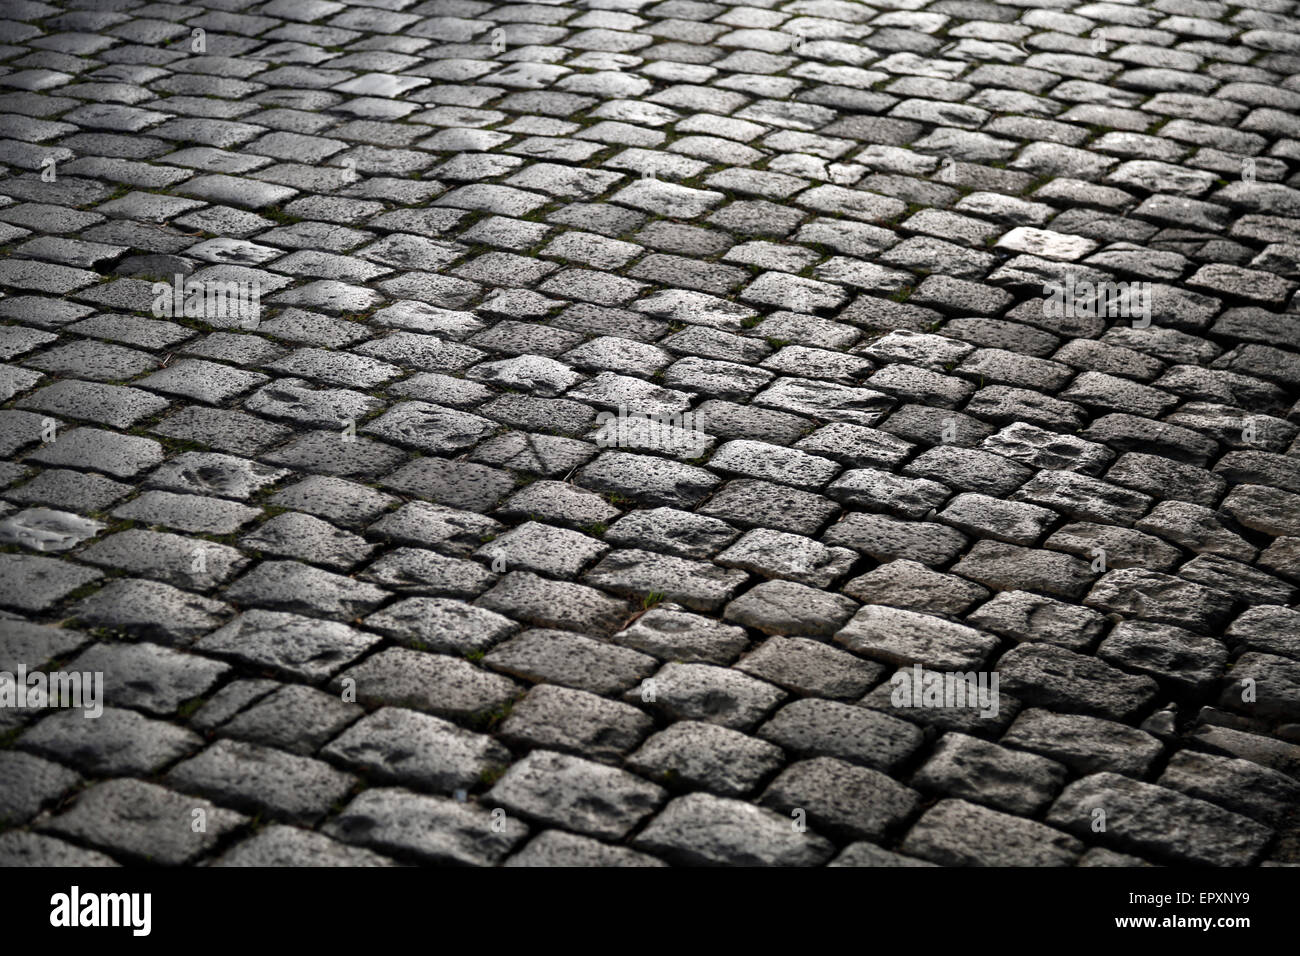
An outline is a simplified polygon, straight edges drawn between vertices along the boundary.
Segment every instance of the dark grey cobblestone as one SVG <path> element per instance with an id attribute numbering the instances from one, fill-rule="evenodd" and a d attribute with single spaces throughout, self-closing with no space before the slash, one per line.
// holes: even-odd
<path id="1" fill-rule="evenodd" d="M 14 0 L 0 29 L 0 667 L 102 671 L 104 713 L 0 711 L 0 864 L 13 865 L 1246 865 L 1300 864 L 1300 323 L 1300 31 L 1295 0 L 1139 3 L 778 0 L 497 4 L 472 0 L 201 0 L 185 5 Z M 999 679 L 997 707 L 913 705 L 920 668 Z M 1108 302 L 1115 282 L 1142 294 Z"/>

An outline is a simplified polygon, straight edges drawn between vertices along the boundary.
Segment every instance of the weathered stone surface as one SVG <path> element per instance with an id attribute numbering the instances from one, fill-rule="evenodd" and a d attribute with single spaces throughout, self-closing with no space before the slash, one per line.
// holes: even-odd
<path id="1" fill-rule="evenodd" d="M 1226 637 L 1249 648 L 1259 650 L 1271 654 L 1300 659 L 1300 612 L 1280 606 L 1263 606 L 1249 609 L 1235 619 L 1226 632 Z"/>
<path id="2" fill-rule="evenodd" d="M 81 782 L 78 774 L 58 764 L 33 755 L 15 751 L 0 752 L 0 820 L 7 826 L 15 826 L 26 822 L 47 804 L 52 803 Z"/>
<path id="3" fill-rule="evenodd" d="M 953 568 L 953 572 L 976 581 L 996 591 L 1021 589 L 1046 593 L 1059 598 L 1076 599 L 1084 595 L 1094 575 L 1087 563 L 1073 556 L 996 541 L 983 540 L 978 542 Z"/>
<path id="4" fill-rule="evenodd" d="M 914 560 L 928 566 L 945 565 L 954 559 L 967 544 L 967 538 L 956 530 L 935 522 L 902 521 L 881 515 L 857 513 L 853 512 L 830 527 L 822 539 L 826 544 L 854 549 L 880 562 L 898 559 Z"/>
<path id="5" fill-rule="evenodd" d="M 414 597 L 401 600 L 365 618 L 364 623 L 369 628 L 405 644 L 442 653 L 459 653 L 484 652 L 517 630 L 518 626 L 510 619 L 490 611 L 454 599 Z"/>
<path id="6" fill-rule="evenodd" d="M 749 639 L 743 628 L 728 625 L 698 615 L 687 613 L 676 605 L 660 605 L 636 617 L 630 626 L 610 637 L 613 642 L 651 655 L 663 660 L 723 664 L 729 663 L 748 645 Z"/>
<path id="7" fill-rule="evenodd" d="M 184 792 L 204 795 L 222 804 L 257 814 L 264 814 L 294 824 L 309 825 L 321 819 L 332 805 L 345 797 L 356 783 L 356 778 L 314 759 L 242 742 L 222 740 L 174 767 L 163 778 L 168 785 Z"/>
<path id="8" fill-rule="evenodd" d="M 627 766 L 669 787 L 687 787 L 704 789 L 725 796 L 743 796 L 753 791 L 760 781 L 775 772 L 783 762 L 782 752 L 776 746 L 722 726 L 695 721 L 680 721 L 651 737 L 634 753 L 627 758 Z"/>
<path id="9" fill-rule="evenodd" d="M 1045 548 L 1073 554 L 1099 569 L 1135 567 L 1164 571 L 1172 568 L 1183 557 L 1180 551 L 1155 537 L 1136 530 L 1088 522 L 1079 522 L 1061 526 L 1044 541 Z"/>
<path id="10" fill-rule="evenodd" d="M 631 610 L 627 602 L 590 587 L 564 582 L 551 581 L 528 572 L 517 571 L 506 574 L 495 586 L 476 601 L 476 605 L 540 627 L 570 629 L 579 632 L 602 634 L 612 633 L 628 621 Z"/>
<path id="11" fill-rule="evenodd" d="M 992 739 L 1003 731 L 1021 707 L 1020 701 L 1000 689 L 1000 676 L 987 671 L 967 672 L 938 672 L 914 665 L 898 669 L 859 701 L 860 705 L 936 732 L 955 732 Z M 996 676 L 999 686 L 993 683 Z"/>
<path id="12" fill-rule="evenodd" d="M 1125 621 L 1116 626 L 1098 648 L 1097 653 L 1101 659 L 1131 671 L 1147 674 L 1181 688 L 1193 691 L 1210 684 L 1222 673 L 1227 660 L 1227 648 L 1217 640 L 1192 633 L 1181 628 L 1141 621 Z"/>
<path id="13" fill-rule="evenodd" d="M 924 478 L 907 478 L 874 469 L 856 469 L 845 472 L 828 487 L 827 492 L 836 499 L 859 507 L 884 510 L 907 517 L 919 518 L 940 505 L 950 496 L 950 491 L 944 484 Z"/>
<path id="14" fill-rule="evenodd" d="M 1270 828 L 1198 799 L 1158 786 L 1110 773 L 1098 773 L 1081 779 L 1068 786 L 1048 813 L 1048 823 L 1081 835 L 1093 833 L 1092 823 L 1096 808 L 1105 811 L 1106 829 L 1092 837 L 1117 850 L 1170 859 L 1175 862 L 1219 866 L 1247 865 L 1258 857 L 1273 834 Z"/>
<path id="15" fill-rule="evenodd" d="M 652 594 L 662 595 L 672 601 L 700 611 L 717 611 L 749 578 L 743 571 L 720 568 L 715 565 L 651 552 L 632 549 L 611 552 L 585 576 L 585 581 L 600 588 L 633 597 L 647 597 Z"/>
<path id="16" fill-rule="evenodd" d="M 223 593 L 225 598 L 238 605 L 251 605 L 273 611 L 329 617 L 341 620 L 351 620 L 375 608 L 387 598 L 388 592 L 369 584 L 293 561 L 265 561 L 230 585 Z"/>
<path id="17" fill-rule="evenodd" d="M 1125 525 L 1131 524 L 1146 513 L 1151 503 L 1149 496 L 1084 475 L 1066 471 L 1043 471 L 1025 483 L 1011 495 L 1011 500 L 1027 502 L 1048 508 L 1073 519 Z"/>
<path id="18" fill-rule="evenodd" d="M 399 547 L 392 550 L 368 566 L 359 576 L 387 590 L 410 594 L 422 594 L 463 598 L 471 598 L 485 591 L 498 578 L 490 570 L 473 561 L 447 557 L 427 549 Z"/>
<path id="19" fill-rule="evenodd" d="M 1048 644 L 1024 642 L 1000 657 L 997 665 L 1004 689 L 1031 704 L 1069 713 L 1081 713 L 1124 721 L 1133 717 L 1152 702 L 1157 692 L 1157 686 L 1151 678 L 1132 676 L 1096 659 Z"/>
<path id="20" fill-rule="evenodd" d="M 1222 706 L 1264 719 L 1294 721 L 1300 713 L 1300 662 L 1282 657 L 1250 651 L 1237 658 L 1223 679 L 1219 701 Z"/>
<path id="21" fill-rule="evenodd" d="M 52 837 L 33 832 L 13 830 L 0 835 L 0 865 L 8 867 L 114 867 L 119 865 L 109 856 L 92 850 L 88 850 Z"/>
<path id="22" fill-rule="evenodd" d="M 879 839 L 888 832 L 896 829 L 914 812 L 920 801 L 919 795 L 878 771 L 823 757 L 790 764 L 766 789 L 761 799 L 763 805 L 787 813 L 803 809 L 816 831 L 846 838 Z"/>
<path id="23" fill-rule="evenodd" d="M 857 699 L 885 673 L 885 667 L 865 661 L 813 639 L 799 638 L 771 637 L 734 665 L 736 669 L 803 694 L 834 699 Z"/>
<path id="24" fill-rule="evenodd" d="M 89 717 L 81 710 L 59 710 L 42 719 L 22 735 L 21 742 L 25 749 L 68 763 L 89 774 L 101 776 L 150 775 L 172 762 L 200 748 L 203 741 L 193 733 L 166 722 L 150 719 L 123 708 L 105 707 L 99 717 Z"/>
<path id="25" fill-rule="evenodd" d="M 447 721 L 401 708 L 384 707 L 354 724 L 321 751 L 321 756 L 389 783 L 402 784 L 445 793 L 473 786 L 484 773 L 505 766 L 510 760 L 510 752 L 487 736 L 466 731 Z"/>
<path id="26" fill-rule="evenodd" d="M 731 480 L 715 493 L 701 508 L 701 513 L 741 527 L 768 527 L 795 534 L 814 536 L 839 510 L 839 506 L 828 498 L 804 490 L 755 479 L 742 479 Z"/>
<path id="27" fill-rule="evenodd" d="M 1042 641 L 1075 650 L 1084 650 L 1094 645 L 1104 631 L 1105 619 L 1101 614 L 1088 608 L 1082 608 L 1047 597 L 1019 590 L 1001 591 L 967 617 L 968 623 L 1019 642 Z"/>
<path id="28" fill-rule="evenodd" d="M 523 680 L 558 684 L 602 694 L 612 694 L 625 689 L 654 672 L 659 664 L 650 656 L 567 631 L 533 629 L 524 632 L 496 647 L 483 660 L 487 667 Z"/>
<path id="29" fill-rule="evenodd" d="M 975 670 L 997 646 L 996 638 L 966 626 L 935 617 L 901 609 L 869 605 L 863 607 L 835 636 L 835 642 L 858 654 L 895 665 L 918 664 L 937 670 Z"/>
<path id="30" fill-rule="evenodd" d="M 1290 777 L 1250 761 L 1190 751 L 1181 751 L 1172 757 L 1158 781 L 1159 785 L 1215 804 L 1274 828 L 1288 828 L 1294 822 L 1300 802 L 1300 783 Z"/>
<path id="31" fill-rule="evenodd" d="M 72 806 L 42 825 L 41 830 L 67 837 L 131 859 L 179 865 L 192 860 L 215 845 L 222 837 L 247 822 L 243 815 L 215 806 L 202 798 L 186 797 L 156 785 L 136 780 L 122 779 L 100 783 L 81 793 Z M 194 809 L 204 810 L 207 830 L 197 831 L 191 827 Z"/>
<path id="32" fill-rule="evenodd" d="M 918 562 L 898 559 L 880 565 L 871 571 L 845 583 L 844 590 L 849 596 L 866 604 L 878 604 L 917 611 L 948 615 L 958 615 L 975 603 L 987 597 L 989 593 L 986 589 L 956 576 L 933 571 Z"/>
<path id="33" fill-rule="evenodd" d="M 118 579 L 78 603 L 73 609 L 73 615 L 88 626 L 99 627 L 170 645 L 188 644 L 198 637 L 225 623 L 233 612 L 227 604 L 187 592 L 160 582 L 136 579 Z"/>
<path id="34" fill-rule="evenodd" d="M 829 637 L 856 610 L 856 602 L 839 595 L 792 582 L 782 581 L 769 581 L 758 584 L 728 605 L 724 611 L 724 619 L 772 634 L 803 634 Z"/>
<path id="35" fill-rule="evenodd" d="M 948 733 L 938 742 L 932 756 L 913 778 L 913 785 L 925 790 L 933 790 L 1022 816 L 1031 816 L 1050 803 L 1065 781 L 1066 767 L 1045 758 L 1012 750 L 962 734 Z"/>
<path id="36" fill-rule="evenodd" d="M 573 753 L 601 762 L 615 763 L 652 730 L 653 723 L 647 714 L 633 706 L 604 698 L 585 691 L 540 683 L 515 705 L 499 730 L 501 739 L 513 745 L 528 746 Z"/>
<path id="37" fill-rule="evenodd" d="M 351 847 L 314 832 L 274 823 L 252 837 L 237 844 L 213 861 L 212 865 L 219 867 L 383 867 L 396 865 L 392 860 L 358 847 Z"/>
<path id="38" fill-rule="evenodd" d="M 742 801 L 703 794 L 692 794 L 674 800 L 632 841 L 637 848 L 666 857 L 670 862 L 689 865 L 786 866 L 818 865 L 830 857 L 834 846 L 813 832 L 795 832 L 788 819 L 772 811 Z"/>
<path id="39" fill-rule="evenodd" d="M 612 545 L 664 552 L 687 558 L 704 559 L 709 558 L 739 536 L 740 532 L 723 521 L 671 508 L 658 508 L 630 513 L 613 524 L 604 535 L 604 540 Z"/>
<path id="40" fill-rule="evenodd" d="M 909 723 L 863 708 L 835 702 L 809 699 L 794 702 L 783 708 L 757 731 L 758 735 L 802 756 L 828 756 L 887 771 L 896 767 L 919 747 L 923 738 L 920 730 Z"/>
<path id="41" fill-rule="evenodd" d="M 869 842 L 858 842 L 849 845 L 833 860 L 826 865 L 833 867 L 932 867 L 936 864 L 883 849 Z"/>
<path id="42" fill-rule="evenodd" d="M 398 789 L 376 788 L 365 791 L 354 799 L 325 828 L 326 834 L 342 841 L 367 847 L 378 852 L 431 864 L 488 865 L 500 862 L 528 833 L 527 827 L 518 820 L 507 816 L 494 829 L 490 812 L 476 805 L 464 804 L 448 798 L 422 796 Z"/>
<path id="43" fill-rule="evenodd" d="M 332 687 L 339 690 L 354 688 L 356 701 L 363 704 L 407 706 L 453 717 L 469 717 L 493 710 L 516 696 L 522 690 L 518 684 L 502 676 L 489 673 L 464 660 L 441 655 L 392 647 L 371 656 L 334 679 Z"/>
<path id="44" fill-rule="evenodd" d="M 842 548 L 829 548 L 809 538 L 768 529 L 756 529 L 747 533 L 715 558 L 717 563 L 746 570 L 771 578 L 783 578 L 813 587 L 828 588 L 850 568 L 857 558 L 855 552 Z"/>
<path id="45" fill-rule="evenodd" d="M 1033 545 L 1055 516 L 1049 509 L 1017 502 L 1010 502 L 975 493 L 964 493 L 953 498 L 940 514 L 940 519 L 967 533 L 985 536 L 1015 545 Z"/>
<path id="46" fill-rule="evenodd" d="M 1300 861 L 1300 828 L 1275 812 L 1300 772 L 1300 226 L 1300 33 L 1289 0 L 1096 2 L 938 0 L 483 4 L 473 0 L 216 0 L 209 4 L 10 0 L 0 22 L 0 674 L 41 667 L 103 670 L 105 715 L 0 706 L 0 810 L 22 818 L 0 837 L 0 863 L 200 865 L 1171 864 L 1185 855 L 1045 829 L 1046 801 L 1079 775 L 1115 773 L 1231 811 L 1188 832 L 1214 855 L 1242 817 L 1278 827 L 1272 843 L 1233 861 L 1279 867 Z M 148 826 L 204 793 L 264 821 L 188 843 Z M 587 818 L 605 780 L 663 789 L 643 813 Z M 543 753 L 568 763 L 507 809 L 484 798 Z M 190 796 L 137 788 L 132 799 L 84 812 L 105 786 L 172 775 Z M 77 834 L 40 829 L 79 818 Z"/>
<path id="47" fill-rule="evenodd" d="M 503 806 L 509 811 L 590 836 L 614 839 L 622 837 L 665 799 L 663 790 L 626 772 L 566 755 L 540 750 L 514 764 L 485 797 L 488 802 Z"/>
<path id="48" fill-rule="evenodd" d="M 54 559 L 16 554 L 0 554 L 0 604 L 22 611 L 41 611 L 83 586 L 102 577 L 101 572 L 78 565 L 64 564 Z"/>
<path id="49" fill-rule="evenodd" d="M 701 664 L 689 664 L 673 662 L 666 665 L 625 695 L 630 702 L 643 702 L 675 719 L 699 720 L 741 730 L 750 728 L 789 695 L 773 685 L 732 669 Z"/>
<path id="50" fill-rule="evenodd" d="M 314 755 L 320 747 L 364 713 L 357 705 L 311 687 L 296 684 L 282 685 L 266 680 L 247 680 L 228 683 L 196 713 L 190 724 L 203 732 L 219 728 L 222 736 L 228 736 L 306 756 Z"/>
<path id="51" fill-rule="evenodd" d="M 1300 779 L 1300 746 L 1257 733 L 1246 732 L 1229 727 L 1206 724 L 1197 728 L 1191 735 L 1198 748 L 1225 755 L 1250 760 Z"/>
<path id="52" fill-rule="evenodd" d="M 1082 843 L 1067 834 L 1034 821 L 1021 818 L 956 799 L 946 799 L 941 801 L 925 813 L 909 832 L 901 845 L 903 852 L 949 866 L 1072 866 L 1084 848 Z"/>
<path id="53" fill-rule="evenodd" d="M 335 672 L 378 642 L 378 637 L 340 623 L 323 621 L 292 614 L 254 609 L 247 611 L 225 626 L 207 635 L 195 645 L 203 651 L 264 667 L 271 667 L 308 680 L 318 680 Z"/>
<path id="54" fill-rule="evenodd" d="M 547 830 L 535 837 L 523 848 L 510 857 L 503 865 L 507 867 L 658 867 L 666 865 L 654 857 L 622 847 L 608 845 L 596 840 L 557 830 Z"/>
<path id="55" fill-rule="evenodd" d="M 1144 732 L 1113 721 L 1081 715 L 1059 714 L 1036 708 L 1030 708 L 1021 712 L 1003 737 L 1001 743 L 1047 756 L 1082 774 L 1109 771 L 1137 777 L 1144 776 L 1165 749 L 1160 740 Z"/>
<path id="56" fill-rule="evenodd" d="M 474 554 L 500 567 L 530 571 L 556 576 L 573 576 L 584 566 L 608 551 L 608 547 L 584 535 L 565 529 L 552 528 L 544 524 L 530 521 L 511 530 L 487 543 Z"/>
<path id="57" fill-rule="evenodd" d="M 1225 592 L 1161 573 L 1132 568 L 1112 571 L 1102 576 L 1083 599 L 1086 605 L 1108 611 L 1131 614 L 1143 619 L 1179 626 L 1202 633 L 1209 632 L 1226 619 L 1233 602 L 1232 596 Z"/>

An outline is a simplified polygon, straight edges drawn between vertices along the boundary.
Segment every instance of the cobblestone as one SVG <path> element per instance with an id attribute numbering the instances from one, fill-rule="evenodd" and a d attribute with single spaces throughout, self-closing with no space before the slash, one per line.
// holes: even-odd
<path id="1" fill-rule="evenodd" d="M 1050 802 L 1063 784 L 1066 774 L 1065 767 L 1045 758 L 1018 752 L 962 734 L 950 733 L 940 739 L 931 758 L 913 778 L 913 785 L 979 803 L 1020 816 L 1033 816 Z"/>
<path id="2" fill-rule="evenodd" d="M 780 748 L 733 730 L 713 724 L 693 721 L 681 721 L 649 738 L 627 761 L 629 767 L 671 787 L 699 788 L 725 796 L 742 797 L 753 791 L 762 779 L 769 776 L 783 764 Z"/>
<path id="3" fill-rule="evenodd" d="M 1291 0 L 1238 8 L 1184 0 L 1133 3 L 808 2 L 494 5 L 456 0 L 158 4 L 12 4 L 0 49 L 0 454 L 0 670 L 55 665 L 105 673 L 104 716 L 0 715 L 0 862 L 27 865 L 1002 865 L 1293 864 L 1298 740 L 1300 423 L 1297 30 Z M 1000 676 L 998 712 L 896 706 L 892 691 L 921 667 Z M 193 808 L 207 811 L 207 834 L 187 828 Z"/>
<path id="4" fill-rule="evenodd" d="M 214 847 L 221 837 L 245 823 L 247 818 L 234 811 L 222 808 L 202 799 L 186 797 L 157 785 L 129 779 L 105 781 L 81 793 L 73 805 L 43 825 L 41 830 L 83 841 L 111 854 L 119 854 L 133 861 L 149 860 L 176 866 L 191 861 Z M 198 832 L 190 827 L 193 809 L 204 810 L 207 829 Z"/>
<path id="5" fill-rule="evenodd" d="M 944 865 L 989 866 L 1072 866 L 1083 849 L 1083 844 L 1071 836 L 1037 822 L 975 805 L 962 800 L 947 799 L 941 801 L 928 811 L 908 833 L 902 845 L 903 851 Z"/>
<path id="6" fill-rule="evenodd" d="M 830 857 L 834 847 L 826 839 L 812 832 L 795 833 L 786 818 L 774 812 L 743 801 L 697 793 L 674 799 L 633 842 L 642 850 L 665 855 L 671 863 L 703 865 L 780 866 L 817 865 Z"/>
<path id="7" fill-rule="evenodd" d="M 489 865 L 500 862 L 528 833 L 528 828 L 516 819 L 507 817 L 499 830 L 492 829 L 489 811 L 447 798 L 430 797 L 390 788 L 374 788 L 360 794 L 326 825 L 326 834 L 342 841 L 367 847 L 380 852 L 432 864 Z"/>
<path id="8" fill-rule="evenodd" d="M 1101 807 L 1108 815 L 1105 841 L 1117 849 L 1168 857 L 1175 861 L 1217 865 L 1247 865 L 1260 854 L 1271 833 L 1269 828 L 1206 802 L 1164 788 L 1106 772 L 1085 777 L 1070 785 L 1053 806 L 1047 821 L 1074 832 L 1089 829 L 1093 806 Z M 1186 838 L 1173 844 L 1157 835 L 1158 830 L 1165 834 L 1176 818 Z"/>
<path id="9" fill-rule="evenodd" d="M 1157 738 L 1126 725 L 1089 716 L 1061 714 L 1035 708 L 1031 708 L 1021 712 L 1003 737 L 1001 743 L 1047 756 L 1077 772 L 1084 774 L 1106 771 L 1143 777 L 1163 751 L 1163 746 Z"/>
<path id="10" fill-rule="evenodd" d="M 829 758 L 822 757 L 793 763 L 767 787 L 761 802 L 766 806 L 789 813 L 796 809 L 803 809 L 817 831 L 838 836 L 879 840 L 911 815 L 919 803 L 919 795 L 880 772 Z"/>
<path id="11" fill-rule="evenodd" d="M 622 836 L 661 802 L 664 794 L 660 788 L 624 771 L 588 762 L 579 758 L 538 750 L 513 766 L 485 798 L 531 818 L 565 825 L 585 835 L 609 839 Z"/>

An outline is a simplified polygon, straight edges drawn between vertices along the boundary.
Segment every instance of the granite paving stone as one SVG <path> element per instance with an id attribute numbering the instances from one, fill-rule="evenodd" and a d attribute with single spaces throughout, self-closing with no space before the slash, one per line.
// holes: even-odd
<path id="1" fill-rule="evenodd" d="M 944 799 L 930 808 L 908 832 L 901 846 L 903 852 L 949 866 L 1072 866 L 1085 848 L 1083 843 L 1066 833 L 1038 822 L 987 808 L 959 799 Z"/>
<path id="2" fill-rule="evenodd" d="M 244 611 L 230 623 L 211 632 L 196 642 L 196 648 L 219 657 L 227 657 L 258 668 L 270 668 L 305 680 L 320 681 L 345 666 L 380 641 L 377 635 L 357 630 L 345 624 L 290 613 L 255 608 Z"/>
<path id="3" fill-rule="evenodd" d="M 151 776 L 169 764 L 201 748 L 202 740 L 194 733 L 169 723 L 144 717 L 134 711 L 108 706 L 98 717 L 89 718 L 74 710 L 62 710 L 40 720 L 22 735 L 19 743 L 24 749 L 71 765 L 84 773 L 100 776 Z"/>
<path id="4" fill-rule="evenodd" d="M 654 857 L 625 848 L 604 843 L 597 840 L 557 830 L 546 830 L 534 838 L 523 848 L 507 859 L 503 865 L 507 867 L 661 867 L 667 865 Z"/>
<path id="5" fill-rule="evenodd" d="M 1021 816 L 1032 816 L 1048 805 L 1064 783 L 1067 771 L 1064 766 L 1044 757 L 1011 750 L 996 744 L 958 733 L 947 733 L 938 741 L 933 755 L 912 779 L 913 785 L 924 790 L 932 790 Z"/>
<path id="6" fill-rule="evenodd" d="M 105 673 L 104 716 L 0 711 L 0 862 L 27 865 L 406 866 L 1285 866 L 1300 864 L 1294 782 L 1300 771 L 1300 84 L 1296 0 L 1007 0 L 768 0 L 490 4 L 472 0 L 9 0 L 0 34 L 0 669 L 65 666 Z M 1000 682 L 988 708 L 924 698 L 932 673 Z M 207 833 L 186 829 L 194 808 L 207 810 Z"/>
<path id="7" fill-rule="evenodd" d="M 105 851 L 141 861 L 146 860 L 180 866 L 194 860 L 213 849 L 222 837 L 244 824 L 248 818 L 238 813 L 215 805 L 204 799 L 184 796 L 162 786 L 133 779 L 115 779 L 100 783 L 79 794 L 74 804 L 40 827 L 47 833 L 70 837 Z M 192 809 L 204 810 L 207 828 L 201 832 L 191 827 Z"/>
<path id="8" fill-rule="evenodd" d="M 56 800 L 81 782 L 80 775 L 58 764 L 27 753 L 12 751 L 0 756 L 0 765 L 5 768 L 5 782 L 0 797 L 0 818 L 9 826 L 26 822 L 47 804 Z"/>
<path id="9" fill-rule="evenodd" d="M 744 628 L 726 624 L 697 614 L 687 612 L 679 605 L 666 602 L 630 619 L 628 625 L 611 636 L 612 642 L 638 650 L 664 660 L 705 663 L 728 664 L 750 643 Z"/>
<path id="10" fill-rule="evenodd" d="M 406 645 L 448 654 L 482 653 L 518 629 L 518 625 L 506 617 L 457 599 L 436 597 L 409 597 L 388 605 L 363 619 L 363 623 L 368 628 Z"/>
<path id="11" fill-rule="evenodd" d="M 485 772 L 509 764 L 510 752 L 486 735 L 472 733 L 439 718 L 405 709 L 385 707 L 370 714 L 351 726 L 321 751 L 321 756 L 385 782 L 445 793 L 474 786 Z"/>
<path id="12" fill-rule="evenodd" d="M 517 683 L 505 677 L 485 671 L 464 659 L 402 648 L 391 648 L 381 651 L 342 672 L 331 684 L 331 689 L 349 694 L 361 705 L 383 705 L 402 706 L 449 717 L 467 718 L 493 711 L 517 696 L 523 690 Z"/>
<path id="13" fill-rule="evenodd" d="M 827 756 L 889 772 L 908 759 L 921 746 L 923 735 L 919 728 L 899 719 L 861 707 L 831 701 L 809 698 L 789 703 L 758 729 L 758 736 L 797 754 L 808 756 Z"/>
<path id="14" fill-rule="evenodd" d="M 918 794 L 879 771 L 826 757 L 792 763 L 767 787 L 760 801 L 765 806 L 788 813 L 795 809 L 803 809 L 817 832 L 837 836 L 880 840 L 889 830 L 896 830 L 912 813 L 920 802 Z"/>
<path id="15" fill-rule="evenodd" d="M 222 735 L 310 757 L 328 740 L 362 715 L 358 706 L 311 687 L 299 684 L 280 685 L 273 681 L 239 681 L 226 685 L 197 713 L 204 719 L 191 722 L 202 729 L 218 725 Z"/>
<path id="16" fill-rule="evenodd" d="M 296 824 L 310 824 L 320 819 L 329 807 L 347 795 L 356 779 L 315 759 L 238 741 L 219 741 L 198 754 L 176 765 L 165 776 L 165 783 L 181 791 L 206 796 L 220 804 Z"/>
<path id="17" fill-rule="evenodd" d="M 852 616 L 857 607 L 857 603 L 846 597 L 790 581 L 773 580 L 759 583 L 725 607 L 723 616 L 726 620 L 772 634 L 799 634 L 828 637 Z"/>
<path id="18" fill-rule="evenodd" d="M 506 816 L 499 829 L 491 827 L 492 815 L 488 810 L 449 798 L 421 795 L 397 788 L 374 788 L 361 793 L 325 825 L 325 834 L 338 840 L 399 858 L 431 864 L 484 866 L 498 863 L 528 834 L 528 827 L 517 819 Z"/>
<path id="19" fill-rule="evenodd" d="M 210 865 L 220 867 L 284 867 L 297 866 L 320 867 L 371 867 L 396 865 L 387 858 L 357 847 L 350 847 L 315 832 L 280 824 L 272 824 L 253 836 L 237 844 L 215 859 Z"/>
<path id="20" fill-rule="evenodd" d="M 500 737 L 509 744 L 573 753 L 601 763 L 615 763 L 651 731 L 653 725 L 649 716 L 636 707 L 582 690 L 540 682 L 515 704 L 500 728 Z"/>
<path id="21" fill-rule="evenodd" d="M 1124 724 L 1095 717 L 1063 714 L 1037 708 L 1027 708 L 1020 713 L 1000 741 L 1003 745 L 1033 752 L 1052 759 L 1081 774 L 1107 771 L 1138 777 L 1144 777 L 1164 751 L 1164 746 L 1158 738 Z"/>
<path id="22" fill-rule="evenodd" d="M 775 812 L 744 801 L 703 794 L 692 794 L 675 799 L 634 839 L 634 845 L 646 851 L 666 856 L 671 863 L 691 865 L 776 866 L 812 866 L 824 862 L 833 852 L 833 844 L 810 830 L 802 833 L 792 830 L 789 819 Z"/>
<path id="23" fill-rule="evenodd" d="M 1071 784 L 1053 805 L 1047 821 L 1072 832 L 1090 831 L 1095 807 L 1106 813 L 1105 843 L 1118 850 L 1156 855 L 1177 862 L 1222 866 L 1247 865 L 1258 857 L 1273 832 L 1269 827 L 1180 792 L 1107 772 L 1089 775 Z"/>
<path id="24" fill-rule="evenodd" d="M 659 805 L 665 796 L 662 789 L 625 771 L 590 762 L 576 757 L 538 749 L 511 767 L 486 796 L 485 800 L 527 817 L 594 837 L 619 838 Z"/>

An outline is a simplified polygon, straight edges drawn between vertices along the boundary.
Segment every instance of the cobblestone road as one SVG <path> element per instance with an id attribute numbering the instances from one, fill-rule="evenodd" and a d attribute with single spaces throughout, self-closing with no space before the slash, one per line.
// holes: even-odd
<path id="1" fill-rule="evenodd" d="M 0 23 L 0 618 L 0 782 L 0 863 L 313 864 L 1247 865 L 1300 862 L 1300 411 L 1300 190 L 1300 22 L 1293 0 L 1078 2 L 1071 0 L 767 0 L 492 4 L 475 0 L 4 1 Z M 103 677 L 103 714 L 15 706 L 41 668 Z M 988 683 L 972 706 L 941 695 L 955 673 Z"/>

